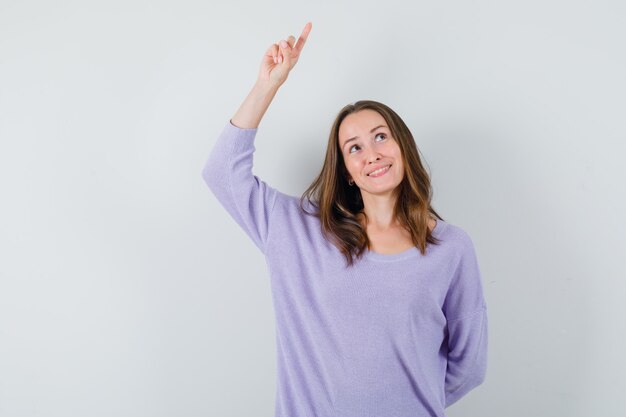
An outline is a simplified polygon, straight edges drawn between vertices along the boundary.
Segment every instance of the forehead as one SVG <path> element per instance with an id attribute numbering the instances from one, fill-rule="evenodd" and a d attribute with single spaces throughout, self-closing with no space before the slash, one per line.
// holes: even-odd
<path id="1" fill-rule="evenodd" d="M 344 119 L 339 127 L 338 136 L 340 145 L 344 144 L 349 139 L 356 136 L 363 137 L 369 136 L 371 129 L 379 125 L 388 126 L 384 118 L 377 111 L 370 109 L 364 109 L 348 115 Z"/>

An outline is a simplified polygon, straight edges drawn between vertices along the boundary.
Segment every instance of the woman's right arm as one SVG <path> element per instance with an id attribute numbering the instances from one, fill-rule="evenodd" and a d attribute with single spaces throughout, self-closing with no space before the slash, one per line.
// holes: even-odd
<path id="1" fill-rule="evenodd" d="M 254 146 L 254 141 L 259 123 L 280 86 L 284 83 L 290 70 L 294 66 L 311 27 L 309 22 L 295 47 L 293 37 L 289 37 L 289 44 L 280 48 L 275 43 L 265 53 L 257 81 L 237 112 L 218 137 L 202 170 L 202 177 L 217 199 L 232 217 L 252 239 L 264 254 L 269 231 L 271 214 L 279 192 L 252 173 Z"/>

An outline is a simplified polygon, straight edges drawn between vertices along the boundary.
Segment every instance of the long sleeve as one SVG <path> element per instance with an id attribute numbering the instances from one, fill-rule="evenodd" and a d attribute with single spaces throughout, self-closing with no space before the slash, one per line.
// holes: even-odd
<path id="1" fill-rule="evenodd" d="M 269 230 L 269 221 L 272 209 L 279 192 L 252 173 L 254 147 L 254 139 L 258 129 L 246 129 L 235 126 L 229 121 L 218 138 L 202 170 L 202 176 L 205 182 L 222 205 L 264 254 Z"/>
<path id="2" fill-rule="evenodd" d="M 463 245 L 463 251 L 453 281 L 448 290 L 444 304 L 444 312 L 447 318 L 448 336 L 448 360 L 445 381 L 445 396 L 446 408 L 460 399 L 471 390 L 481 384 L 485 379 L 487 367 L 488 329 L 487 316 L 487 308 L 484 298 L 479 267 L 474 247 L 468 235 L 464 234 Z"/>

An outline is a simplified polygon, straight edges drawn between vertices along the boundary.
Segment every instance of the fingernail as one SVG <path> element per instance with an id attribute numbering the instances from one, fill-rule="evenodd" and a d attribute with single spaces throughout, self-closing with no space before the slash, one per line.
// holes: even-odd
<path id="1" fill-rule="evenodd" d="M 285 40 L 281 40 L 280 43 L 281 47 L 283 48 L 287 48 L 288 46 L 287 42 Z"/>

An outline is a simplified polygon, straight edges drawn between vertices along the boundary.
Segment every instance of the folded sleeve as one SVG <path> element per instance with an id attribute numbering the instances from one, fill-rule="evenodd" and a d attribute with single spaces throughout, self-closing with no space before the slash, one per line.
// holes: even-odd
<path id="1" fill-rule="evenodd" d="M 252 240 L 259 249 L 264 253 L 269 232 L 269 219 L 278 194 L 277 190 L 266 183 L 252 173 L 253 161 L 253 155 L 255 150 L 254 141 L 258 128 L 240 128 L 234 125 L 229 121 L 217 139 L 208 157 L 202 170 L 202 177 L 209 188 L 221 204 Z"/>
<path id="2" fill-rule="evenodd" d="M 487 308 L 483 294 L 480 271 L 474 247 L 468 235 L 464 233 L 462 241 L 461 257 L 453 279 L 448 290 L 444 304 L 444 312 L 447 320 L 448 336 L 447 340 L 448 348 L 447 367 L 445 379 L 445 407 L 449 406 L 456 402 L 471 390 L 484 382 L 487 368 L 487 349 L 488 343 Z"/>

